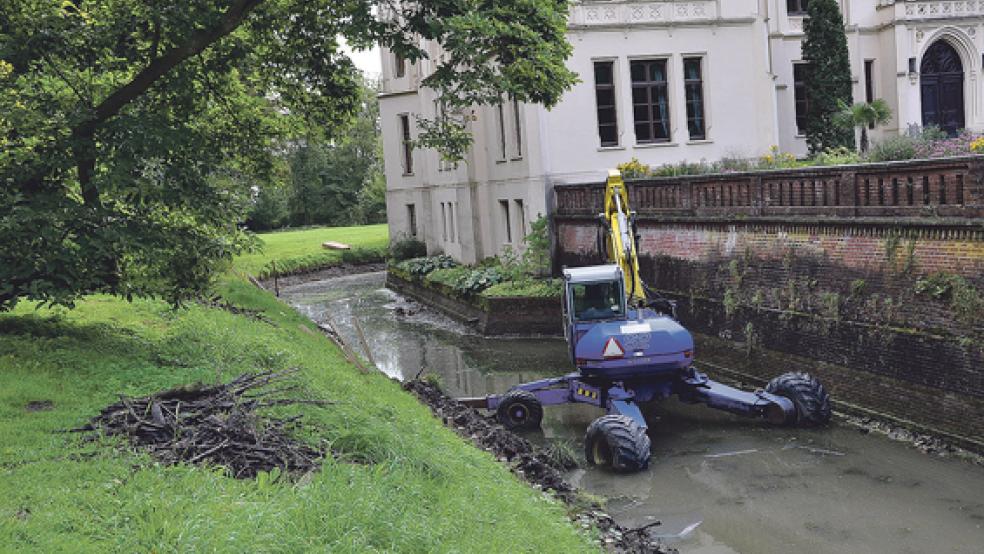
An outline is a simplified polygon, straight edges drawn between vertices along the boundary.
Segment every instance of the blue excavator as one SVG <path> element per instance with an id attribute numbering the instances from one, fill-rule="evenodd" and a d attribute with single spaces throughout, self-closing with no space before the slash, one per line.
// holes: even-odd
<path id="1" fill-rule="evenodd" d="M 573 403 L 591 404 L 607 411 L 588 426 L 584 442 L 587 463 L 620 472 L 633 472 L 647 469 L 651 456 L 651 443 L 640 403 L 676 396 L 685 403 L 699 403 L 745 417 L 760 418 L 777 425 L 817 426 L 826 424 L 831 418 L 830 397 L 818 380 L 806 373 L 788 372 L 770 381 L 764 389 L 748 392 L 713 381 L 694 365 L 695 353 L 693 336 L 676 320 L 675 304 L 646 287 L 640 277 L 633 211 L 629 210 L 628 194 L 619 170 L 611 170 L 606 183 L 603 213 L 599 214 L 602 227 L 602 246 L 609 264 L 563 269 L 564 291 L 562 301 L 564 332 L 575 371 L 567 375 L 517 385 L 501 395 L 459 399 L 469 405 L 495 411 L 498 419 L 508 429 L 525 430 L 539 428 L 545 406 Z"/>

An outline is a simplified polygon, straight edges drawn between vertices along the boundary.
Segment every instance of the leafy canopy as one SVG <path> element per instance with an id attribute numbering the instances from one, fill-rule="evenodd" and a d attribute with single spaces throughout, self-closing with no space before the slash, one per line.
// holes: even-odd
<path id="1" fill-rule="evenodd" d="M 208 288 L 214 273 L 250 243 L 238 226 L 247 207 L 249 180 L 262 180 L 271 170 L 271 154 L 283 150 L 293 137 L 323 134 L 327 140 L 342 134 L 359 104 L 358 73 L 339 47 L 339 36 L 357 48 L 377 42 L 412 60 L 427 57 L 424 39 L 439 45 L 443 55 L 424 85 L 435 88 L 450 108 L 497 101 L 504 95 L 552 106 L 575 79 L 563 64 L 571 49 L 564 37 L 567 6 L 566 0 L 434 0 L 396 3 L 371 0 L 177 0 L 157 3 L 134 0 L 3 0 L 0 9 L 0 310 L 24 298 L 69 305 L 81 294 L 104 292 L 129 297 L 163 295 L 177 302 Z"/>
<path id="2" fill-rule="evenodd" d="M 807 102 L 805 131 L 811 154 L 817 154 L 829 149 L 841 147 L 854 148 L 854 129 L 837 125 L 835 118 L 840 109 L 841 104 L 852 105 L 852 84 L 847 43 L 843 19 L 837 0 L 811 0 L 808 5 L 808 16 L 804 21 L 805 38 L 802 44 L 802 58 L 808 65 L 805 82 Z"/>

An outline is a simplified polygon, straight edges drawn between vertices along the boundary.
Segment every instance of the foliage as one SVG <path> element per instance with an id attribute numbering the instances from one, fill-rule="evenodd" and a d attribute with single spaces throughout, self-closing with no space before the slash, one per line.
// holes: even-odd
<path id="1" fill-rule="evenodd" d="M 649 165 L 641 163 L 637 158 L 633 157 L 629 162 L 624 162 L 617 165 L 617 169 L 621 172 L 623 179 L 630 179 L 641 178 L 651 176 L 652 172 L 652 168 Z"/>
<path id="2" fill-rule="evenodd" d="M 867 159 L 873 162 L 880 162 L 906 160 L 912 159 L 916 157 L 916 148 L 918 141 L 908 136 L 902 135 L 888 138 L 881 142 L 875 144 L 868 152 Z"/>
<path id="3" fill-rule="evenodd" d="M 984 154 L 984 136 L 981 136 L 972 141 L 970 145 L 970 150 L 974 153 L 980 154 Z"/>
<path id="4" fill-rule="evenodd" d="M 971 146 L 973 142 L 980 136 L 969 130 L 963 130 L 955 137 L 945 137 L 941 139 L 918 141 L 915 147 L 915 158 L 935 158 L 968 155 L 972 153 Z"/>
<path id="5" fill-rule="evenodd" d="M 246 224 L 252 231 L 264 231 L 281 228 L 287 224 L 289 215 L 288 210 L 289 193 L 282 184 L 273 182 L 265 186 L 258 186 L 253 189 L 252 204 L 247 215 Z"/>
<path id="6" fill-rule="evenodd" d="M 6 552 L 367 552 L 377 550 L 401 552 L 508 552 L 520 544 L 534 551 L 597 552 L 597 546 L 570 524 L 564 507 L 515 479 L 503 465 L 460 439 L 431 414 L 430 410 L 381 373 L 362 374 L 304 317 L 241 279 L 219 281 L 223 301 L 257 314 L 261 319 L 195 304 L 174 312 L 163 302 L 138 300 L 132 303 L 99 296 L 81 300 L 76 310 L 39 309 L 25 302 L 12 313 L 0 314 L 0 430 L 4 476 L 0 486 L 0 543 Z M 62 431 L 74 428 L 123 395 L 134 396 L 197 381 L 210 382 L 259 368 L 278 370 L 302 368 L 292 382 L 299 397 L 333 401 L 334 405 L 284 408 L 286 416 L 304 414 L 297 436 L 341 455 L 338 461 L 328 456 L 322 469 L 295 480 L 270 474 L 250 481 L 228 478 L 222 468 L 165 467 L 114 440 L 81 441 Z M 38 399 L 52 402 L 49 411 L 30 411 L 23 407 Z"/>
<path id="7" fill-rule="evenodd" d="M 837 0 L 811 0 L 808 4 L 804 27 L 805 37 L 802 44 L 802 60 L 808 64 L 805 79 L 807 102 L 806 125 L 805 131 L 811 154 L 815 154 L 831 148 L 843 147 L 854 148 L 854 130 L 836 125 L 834 119 L 842 106 L 852 104 L 852 88 L 850 64 L 844 22 Z"/>
<path id="8" fill-rule="evenodd" d="M 860 163 L 862 160 L 861 156 L 855 150 L 844 147 L 840 147 L 833 149 L 828 149 L 811 159 L 809 163 L 821 166 L 840 165 L 844 165 Z"/>
<path id="9" fill-rule="evenodd" d="M 653 169 L 651 175 L 655 177 L 667 177 L 691 175 L 700 175 L 715 172 L 716 167 L 703 161 L 699 162 L 689 162 L 685 160 L 674 164 L 663 164 Z"/>
<path id="10" fill-rule="evenodd" d="M 926 126 L 922 126 L 915 124 L 910 124 L 907 129 L 906 135 L 912 138 L 925 142 L 930 142 L 942 140 L 946 140 L 950 136 L 942 128 L 934 124 Z"/>
<path id="11" fill-rule="evenodd" d="M 239 226 L 250 207 L 250 186 L 265 181 L 276 154 L 296 148 L 341 148 L 344 131 L 360 108 L 362 94 L 356 70 L 340 46 L 342 38 L 356 49 L 376 43 L 411 60 L 425 59 L 432 40 L 443 54 L 423 83 L 455 108 L 497 102 L 504 94 L 525 102 L 554 105 L 576 79 L 564 64 L 572 49 L 565 39 L 567 3 L 512 0 L 490 3 L 452 0 L 394 3 L 371 0 L 222 0 L 47 2 L 8 0 L 0 4 L 0 243 L 0 310 L 23 298 L 68 305 L 86 293 L 104 292 L 125 297 L 165 296 L 175 302 L 197 295 L 214 283 L 215 274 L 252 243 Z M 301 221 L 318 221 L 304 211 Z M 373 197 L 378 208 L 379 183 Z"/>
<path id="12" fill-rule="evenodd" d="M 798 164 L 796 158 L 792 153 L 782 152 L 778 146 L 774 145 L 770 147 L 770 151 L 759 159 L 758 166 L 759 169 L 778 169 L 794 167 Z"/>
<path id="13" fill-rule="evenodd" d="M 349 129 L 341 136 L 328 143 L 318 140 L 307 140 L 289 148 L 284 156 L 289 166 L 290 200 L 290 224 L 295 225 L 350 225 L 367 223 L 385 213 L 385 184 L 382 165 L 382 150 L 379 123 L 379 110 L 376 89 L 367 84 L 362 86 L 358 113 Z"/>
<path id="14" fill-rule="evenodd" d="M 482 292 L 482 296 L 491 297 L 529 297 L 548 298 L 557 297 L 561 296 L 563 283 L 561 279 L 537 279 L 525 278 L 525 279 L 505 281 L 490 287 Z"/>
<path id="15" fill-rule="evenodd" d="M 523 239 L 525 246 L 522 257 L 525 272 L 529 275 L 536 276 L 546 275 L 550 271 L 551 255 L 551 238 L 549 228 L 549 219 L 541 214 L 534 220 L 530 222 L 530 231 Z"/>
<path id="16" fill-rule="evenodd" d="M 487 267 L 485 268 L 475 268 L 465 274 L 453 284 L 453 288 L 460 294 L 467 296 L 471 296 L 480 293 L 489 287 L 505 281 L 507 277 L 503 274 L 499 268 L 493 267 Z"/>
<path id="17" fill-rule="evenodd" d="M 397 261 L 407 260 L 413 258 L 417 258 L 426 256 L 426 245 L 424 242 L 412 237 L 406 236 L 393 242 L 390 247 L 390 254 L 391 258 Z"/>
<path id="18" fill-rule="evenodd" d="M 871 102 L 860 102 L 849 106 L 842 101 L 839 105 L 840 111 L 834 115 L 834 122 L 838 125 L 849 129 L 860 128 L 860 150 L 863 154 L 868 151 L 869 144 L 867 131 L 869 127 L 873 127 L 884 124 L 891 120 L 892 114 L 890 107 L 883 99 L 876 99 Z"/>
<path id="19" fill-rule="evenodd" d="M 456 267 L 459 264 L 450 256 L 442 254 L 437 256 L 415 258 L 398 263 L 397 267 L 414 277 L 420 278 L 438 269 L 444 269 Z"/>
<path id="20" fill-rule="evenodd" d="M 915 290 L 918 294 L 925 294 L 941 300 L 947 301 L 955 316 L 958 320 L 969 324 L 974 324 L 983 321 L 982 312 L 984 308 L 984 296 L 974 285 L 961 275 L 944 272 L 938 272 L 916 281 Z"/>

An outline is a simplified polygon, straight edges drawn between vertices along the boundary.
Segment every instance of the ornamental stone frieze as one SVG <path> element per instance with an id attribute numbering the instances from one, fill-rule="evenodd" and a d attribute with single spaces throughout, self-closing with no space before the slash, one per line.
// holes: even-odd
<path id="1" fill-rule="evenodd" d="M 902 14 L 907 18 L 923 19 L 950 18 L 968 16 L 979 16 L 984 15 L 984 0 L 914 0 L 916 1 L 896 2 L 896 6 L 902 5 Z"/>
<path id="2" fill-rule="evenodd" d="M 667 24 L 677 22 L 700 21 L 718 18 L 717 4 L 714 0 L 690 1 L 679 1 L 665 0 L 648 2 L 630 1 L 582 2 L 571 6 L 569 25 L 573 27 L 592 27 Z"/>

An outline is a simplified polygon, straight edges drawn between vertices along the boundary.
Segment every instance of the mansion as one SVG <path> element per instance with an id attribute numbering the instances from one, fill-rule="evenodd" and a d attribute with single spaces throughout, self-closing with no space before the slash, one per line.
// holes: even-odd
<path id="1" fill-rule="evenodd" d="M 416 115 L 434 118 L 438 103 L 435 93 L 419 84 L 434 69 L 430 59 L 411 64 L 384 49 L 380 101 L 390 234 L 395 239 L 410 235 L 426 242 L 429 253 L 444 252 L 468 264 L 499 253 L 506 245 L 519 248 L 532 220 L 550 211 L 553 187 L 603 180 L 608 169 L 634 158 L 647 165 L 761 156 L 775 144 L 784 151 L 804 156 L 808 147 L 801 131 L 805 101 L 802 75 L 801 46 L 807 0 L 572 1 L 567 36 L 574 49 L 568 65 L 581 79 L 553 109 L 513 102 L 475 108 L 469 124 L 475 140 L 465 160 L 455 166 L 442 162 L 436 151 L 413 148 Z M 961 128 L 984 130 L 981 74 L 984 49 L 984 0 L 840 0 L 848 41 L 855 102 L 884 98 L 893 111 L 892 121 L 871 131 L 872 141 L 906 132 L 910 126 L 936 124 L 952 133 Z"/>

